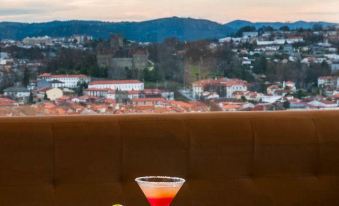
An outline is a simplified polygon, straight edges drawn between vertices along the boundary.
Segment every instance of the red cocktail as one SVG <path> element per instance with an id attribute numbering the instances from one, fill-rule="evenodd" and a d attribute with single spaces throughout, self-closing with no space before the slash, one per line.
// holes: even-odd
<path id="1" fill-rule="evenodd" d="M 181 178 L 173 177 L 153 176 L 149 176 L 151 177 L 142 177 L 136 178 L 136 181 L 142 190 L 151 206 L 170 206 L 171 203 L 174 198 L 182 186 L 184 184 L 185 180 Z"/>

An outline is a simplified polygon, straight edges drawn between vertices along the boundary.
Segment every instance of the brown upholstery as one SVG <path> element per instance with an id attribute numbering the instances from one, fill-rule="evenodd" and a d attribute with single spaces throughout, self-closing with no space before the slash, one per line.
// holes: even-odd
<path id="1" fill-rule="evenodd" d="M 146 200 L 134 181 L 135 177 L 147 175 L 166 175 L 183 177 L 188 180 L 173 204 L 179 206 L 339 206 L 339 112 L 288 112 L 266 113 L 226 113 L 163 115 L 63 117 L 17 118 L 0 118 L 0 206 L 110 206 L 114 203 L 122 203 L 128 206 L 147 206 Z"/>

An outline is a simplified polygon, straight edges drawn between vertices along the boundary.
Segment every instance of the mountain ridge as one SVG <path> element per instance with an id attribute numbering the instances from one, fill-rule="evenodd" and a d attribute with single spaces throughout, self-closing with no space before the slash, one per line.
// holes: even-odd
<path id="1" fill-rule="evenodd" d="M 311 28 L 317 24 L 324 26 L 337 25 L 336 23 L 324 22 L 308 22 L 304 21 L 288 22 L 254 22 L 242 20 L 235 20 L 224 24 L 205 19 L 186 18 L 178 17 L 168 17 L 166 18 L 155 19 L 138 22 L 134 21 L 118 22 L 113 22 L 90 20 L 77 20 L 59 21 L 57 20 L 48 22 L 36 23 L 6 22 L 0 22 L 0 39 L 9 39 L 20 40 L 26 37 L 40 36 L 63 37 L 71 36 L 76 34 L 83 35 L 90 35 L 96 38 L 107 38 L 112 34 L 118 33 L 130 40 L 145 42 L 158 42 L 171 37 L 175 37 L 183 41 L 191 41 L 205 39 L 213 39 L 222 38 L 230 35 L 234 33 L 243 26 L 253 26 L 257 28 L 265 26 L 271 26 L 276 29 L 282 26 L 288 26 L 292 29 L 302 28 L 307 29 Z"/>

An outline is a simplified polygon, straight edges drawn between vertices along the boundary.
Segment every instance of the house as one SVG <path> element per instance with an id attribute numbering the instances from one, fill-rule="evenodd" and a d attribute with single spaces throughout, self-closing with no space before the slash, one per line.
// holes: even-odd
<path id="1" fill-rule="evenodd" d="M 337 108 L 338 106 L 337 102 L 336 101 L 320 100 L 314 100 L 310 102 L 308 102 L 308 105 L 314 108 L 323 109 L 333 108 Z"/>
<path id="2" fill-rule="evenodd" d="M 193 98 L 196 99 L 200 98 L 202 95 L 204 91 L 205 86 L 207 86 L 207 82 L 201 81 L 197 81 L 192 84 L 192 88 Z"/>
<path id="3" fill-rule="evenodd" d="M 51 38 L 47 36 L 42 36 L 44 37 L 27 37 L 22 40 L 23 43 L 28 46 L 39 46 L 52 45 L 53 41 L 52 38 Z"/>
<path id="4" fill-rule="evenodd" d="M 174 92 L 161 90 L 159 89 L 145 89 L 141 94 L 143 97 L 148 98 L 158 98 L 162 97 L 168 100 L 174 100 Z"/>
<path id="5" fill-rule="evenodd" d="M 290 100 L 289 101 L 289 109 L 304 109 L 308 107 L 307 103 L 306 103 L 303 101 L 299 99 L 295 98 Z"/>
<path id="6" fill-rule="evenodd" d="M 37 89 L 50 88 L 52 87 L 51 83 L 44 79 L 41 79 L 37 81 Z"/>
<path id="7" fill-rule="evenodd" d="M 50 83 L 52 88 L 64 88 L 65 87 L 65 83 L 59 80 L 55 79 L 51 81 L 48 82 Z"/>
<path id="8" fill-rule="evenodd" d="M 332 74 L 333 73 L 335 73 L 339 72 L 339 61 L 335 61 L 337 62 L 332 62 L 331 67 Z"/>
<path id="9" fill-rule="evenodd" d="M 248 91 L 244 93 L 244 98 L 245 96 L 246 100 L 258 102 L 261 101 L 261 100 L 264 95 L 261 93 L 254 92 Z"/>
<path id="10" fill-rule="evenodd" d="M 231 98 L 235 97 L 233 95 L 234 92 L 242 91 L 243 92 L 247 91 L 247 82 L 242 80 L 236 79 L 227 79 L 226 81 L 222 81 L 221 84 L 225 89 L 226 93 L 226 98 Z"/>
<path id="11" fill-rule="evenodd" d="M 144 90 L 144 83 L 137 80 L 104 80 L 100 81 L 96 81 L 90 82 L 88 88 L 91 89 L 107 89 L 125 91 L 132 91 L 132 90 L 136 91 L 140 91 Z"/>
<path id="12" fill-rule="evenodd" d="M 110 99 L 115 99 L 115 90 L 109 89 L 102 89 L 94 88 L 90 88 L 85 90 L 84 89 L 84 94 L 88 96 L 97 97 L 101 97 L 108 98 L 109 95 Z"/>
<path id="13" fill-rule="evenodd" d="M 231 112 L 240 111 L 242 107 L 243 103 L 227 102 L 223 102 L 219 103 L 219 106 L 222 110 L 223 111 Z"/>
<path id="14" fill-rule="evenodd" d="M 284 96 L 276 95 L 266 95 L 262 96 L 262 102 L 271 104 L 281 100 L 283 97 Z"/>
<path id="15" fill-rule="evenodd" d="M 75 103 L 94 103 L 98 101 L 99 99 L 96 97 L 86 95 L 82 95 L 84 96 L 76 97 L 72 98 L 71 101 Z"/>
<path id="16" fill-rule="evenodd" d="M 13 99 L 17 99 L 19 100 L 26 101 L 30 95 L 30 91 L 27 88 L 19 86 L 14 86 L 16 87 L 12 87 L 5 89 L 4 90 L 4 95 Z"/>
<path id="17" fill-rule="evenodd" d="M 78 84 L 82 82 L 84 83 L 88 83 L 90 82 L 90 78 L 87 76 L 82 74 L 76 75 L 53 75 L 49 73 L 45 73 L 38 76 L 39 81 L 40 79 L 45 80 L 50 82 L 54 80 L 60 81 L 58 85 L 57 82 L 55 86 L 59 86 L 69 88 L 74 88 L 78 87 Z"/>
<path id="18" fill-rule="evenodd" d="M 128 98 L 131 99 L 136 99 L 140 97 L 140 95 L 141 91 L 130 90 L 132 91 L 128 91 Z"/>
<path id="19" fill-rule="evenodd" d="M 292 92 L 292 93 L 297 91 L 296 86 L 294 82 L 290 81 L 285 81 L 281 83 L 279 82 L 274 84 L 267 87 L 267 94 L 271 96 L 284 96 L 289 93 Z"/>
<path id="20" fill-rule="evenodd" d="M 6 98 L 0 98 L 0 106 L 17 106 L 18 105 L 16 101 Z"/>
<path id="21" fill-rule="evenodd" d="M 175 98 L 174 92 L 168 91 L 161 91 L 161 96 L 166 99 L 169 100 L 174 100 Z"/>
<path id="22" fill-rule="evenodd" d="M 246 39 L 255 38 L 259 36 L 259 33 L 257 32 L 243 32 L 242 35 L 242 37 Z"/>
<path id="23" fill-rule="evenodd" d="M 244 92 L 248 90 L 247 86 L 247 82 L 239 79 L 232 79 L 222 78 L 220 79 L 209 79 L 197 81 L 192 84 L 192 88 L 193 96 L 195 99 L 199 98 L 203 96 L 204 92 L 208 90 L 209 92 L 216 93 L 214 92 L 220 93 L 218 94 L 224 96 L 227 98 L 234 98 L 233 93 L 236 92 Z"/>
<path id="24" fill-rule="evenodd" d="M 61 89 L 57 88 L 52 88 L 54 89 L 50 89 L 46 91 L 47 98 L 52 101 L 54 101 L 62 97 L 63 95 L 63 91 Z"/>
<path id="25" fill-rule="evenodd" d="M 318 78 L 318 87 L 322 87 L 322 88 L 326 87 L 330 87 L 333 88 L 337 87 L 338 81 L 337 82 L 338 78 L 339 77 L 331 76 L 323 76 Z"/>
<path id="26" fill-rule="evenodd" d="M 283 83 L 283 87 L 284 89 L 292 92 L 296 92 L 297 89 L 296 86 L 295 82 L 291 81 L 284 81 Z"/>
<path id="27" fill-rule="evenodd" d="M 205 99 L 210 100 L 215 99 L 219 99 L 220 97 L 220 95 L 215 92 L 211 92 L 205 91 L 204 93 L 203 91 L 202 97 Z"/>
<path id="28" fill-rule="evenodd" d="M 163 98 L 141 98 L 139 99 L 134 99 L 132 100 L 132 104 L 135 106 L 164 106 L 166 102 L 167 101 Z"/>
<path id="29" fill-rule="evenodd" d="M 291 44 L 287 44 L 283 46 L 283 51 L 285 54 L 292 55 L 294 53 L 294 49 L 292 45 Z"/>

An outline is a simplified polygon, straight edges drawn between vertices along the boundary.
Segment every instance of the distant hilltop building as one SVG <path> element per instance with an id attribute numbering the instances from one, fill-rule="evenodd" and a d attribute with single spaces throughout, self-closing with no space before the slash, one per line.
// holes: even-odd
<path id="1" fill-rule="evenodd" d="M 53 43 L 53 39 L 47 36 L 42 36 L 44 37 L 25 37 L 27 38 L 23 39 L 23 43 L 28 46 L 35 46 L 52 45 Z"/>
<path id="2" fill-rule="evenodd" d="M 108 69 L 108 77 L 112 79 L 120 79 L 126 77 L 126 72 L 136 70 L 142 70 L 150 66 L 148 50 L 140 48 L 138 49 L 134 49 L 126 48 L 124 42 L 123 38 L 117 35 L 116 35 L 111 38 L 110 45 L 100 45 L 97 50 L 97 63 L 99 67 L 106 68 Z"/>
<path id="3" fill-rule="evenodd" d="M 115 48 L 115 49 L 124 47 L 124 40 L 122 36 L 118 35 L 114 35 L 111 37 L 110 44 L 111 48 Z"/>
<path id="4" fill-rule="evenodd" d="M 71 40 L 75 41 L 74 40 L 79 44 L 83 44 L 94 39 L 93 38 L 92 36 L 82 35 L 74 35 L 69 39 Z"/>

